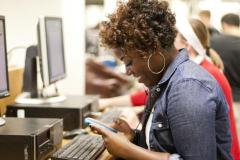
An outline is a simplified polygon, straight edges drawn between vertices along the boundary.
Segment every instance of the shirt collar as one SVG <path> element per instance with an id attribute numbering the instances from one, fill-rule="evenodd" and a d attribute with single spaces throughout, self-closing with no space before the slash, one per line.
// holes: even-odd
<path id="1" fill-rule="evenodd" d="M 199 65 L 201 65 L 204 60 L 206 60 L 211 63 L 213 63 L 210 57 L 206 56 L 204 57 L 200 55 L 195 56 L 197 57 L 191 58 L 189 59 L 191 60 Z"/>
<path id="2" fill-rule="evenodd" d="M 197 57 L 191 58 L 189 59 L 198 64 L 201 64 L 204 59 L 204 57 L 200 55 L 195 56 Z"/>
<path id="3" fill-rule="evenodd" d="M 185 49 L 181 49 L 175 58 L 170 64 L 167 69 L 162 78 L 159 82 L 158 84 L 159 86 L 166 82 L 168 80 L 169 80 L 172 75 L 180 64 L 188 60 L 189 60 L 187 50 Z"/>

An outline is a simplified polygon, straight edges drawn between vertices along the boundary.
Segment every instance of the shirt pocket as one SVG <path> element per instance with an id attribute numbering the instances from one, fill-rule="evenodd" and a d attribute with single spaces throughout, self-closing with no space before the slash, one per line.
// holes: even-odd
<path id="1" fill-rule="evenodd" d="M 158 116 L 156 120 L 152 122 L 151 130 L 152 132 L 154 142 L 160 147 L 157 148 L 164 148 L 164 151 L 166 151 L 170 153 L 176 153 L 176 150 L 173 143 L 173 140 L 170 127 L 166 116 Z M 162 149 L 161 150 L 162 152 Z"/>

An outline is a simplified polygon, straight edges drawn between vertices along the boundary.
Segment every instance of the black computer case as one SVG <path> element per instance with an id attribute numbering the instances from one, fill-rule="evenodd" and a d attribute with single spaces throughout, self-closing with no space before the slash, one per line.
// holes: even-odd
<path id="1" fill-rule="evenodd" d="M 67 98 L 65 101 L 57 103 L 45 104 L 21 104 L 15 103 L 7 106 L 6 116 L 9 117 L 17 117 L 18 113 L 18 110 L 23 110 L 25 115 L 25 117 L 50 118 L 62 118 L 63 120 L 64 127 L 64 131 L 68 131 L 79 128 L 85 128 L 86 126 L 84 123 L 84 118 L 87 117 L 92 110 L 96 110 L 96 108 L 98 104 L 98 96 L 78 96 L 74 95 L 76 96 L 67 96 Z"/>
<path id="2" fill-rule="evenodd" d="M 55 151 L 61 147 L 62 140 L 63 124 L 62 119 L 57 119 L 35 118 L 5 118 L 6 124 L 0 127 L 0 159 L 5 160 L 44 160 L 51 156 Z"/>

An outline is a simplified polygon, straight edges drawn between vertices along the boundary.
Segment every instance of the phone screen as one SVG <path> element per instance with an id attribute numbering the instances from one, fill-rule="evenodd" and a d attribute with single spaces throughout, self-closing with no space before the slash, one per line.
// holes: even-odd
<path id="1" fill-rule="evenodd" d="M 100 127 L 104 129 L 106 129 L 113 132 L 117 133 L 117 130 L 113 128 L 111 128 L 103 124 L 99 121 L 91 118 L 85 118 L 84 122 L 86 123 L 84 124 L 90 125 L 94 125 L 98 127 Z"/>

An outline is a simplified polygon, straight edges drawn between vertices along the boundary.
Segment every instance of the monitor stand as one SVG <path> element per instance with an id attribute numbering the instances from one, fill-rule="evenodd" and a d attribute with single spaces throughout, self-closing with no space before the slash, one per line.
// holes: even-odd
<path id="1" fill-rule="evenodd" d="M 23 88 L 23 93 L 19 96 L 17 97 L 15 101 L 16 103 L 25 104 L 41 104 L 58 103 L 63 101 L 66 100 L 66 97 L 58 94 L 57 87 L 56 90 L 56 94 L 48 96 L 43 96 L 43 94 L 38 92 L 44 92 L 38 90 L 38 83 L 37 68 L 38 62 L 37 64 L 38 54 L 38 50 L 37 46 L 33 45 L 27 48 L 26 52 L 25 67 L 24 71 Z"/>
<path id="2" fill-rule="evenodd" d="M 6 120 L 1 117 L 0 118 L 0 127 L 4 125 L 5 125 L 6 121 Z"/>
<path id="3" fill-rule="evenodd" d="M 15 101 L 16 103 L 25 104 L 45 104 L 58 103 L 62 102 L 66 100 L 66 97 L 62 95 L 58 95 L 49 97 L 40 97 L 32 98 L 30 94 L 31 93 L 25 92 L 23 93 L 17 97 Z"/>

